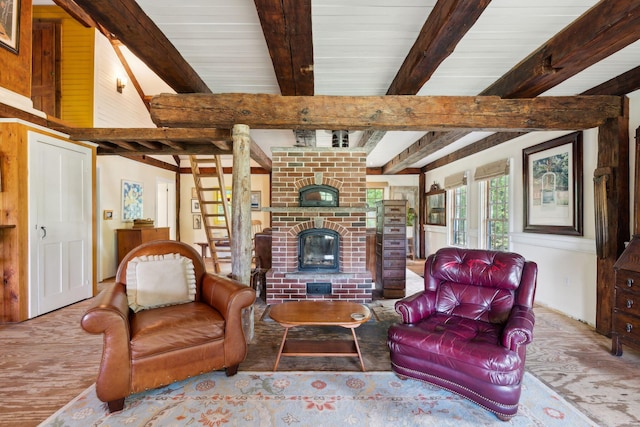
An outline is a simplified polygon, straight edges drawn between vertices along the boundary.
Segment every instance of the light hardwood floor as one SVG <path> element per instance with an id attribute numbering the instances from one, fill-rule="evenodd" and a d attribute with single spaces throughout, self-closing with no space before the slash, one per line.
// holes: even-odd
<path id="1" fill-rule="evenodd" d="M 93 383 L 102 352 L 102 337 L 88 334 L 81 329 L 79 323 L 82 314 L 91 302 L 87 300 L 19 324 L 0 325 L 0 425 L 21 427 L 37 425 Z M 596 333 L 593 328 L 543 307 L 536 307 L 536 321 L 534 342 L 528 348 L 527 369 L 599 424 L 605 426 L 640 426 L 640 352 L 626 348 L 623 357 L 616 357 L 609 354 L 610 340 Z M 393 300 L 374 301 L 371 306 L 379 319 L 367 328 L 364 324 L 357 332 L 368 370 L 388 369 L 385 329 L 387 322 L 393 320 Z M 239 369 L 246 371 L 271 370 L 282 331 L 277 324 L 260 320 L 266 306 L 260 300 L 256 306 L 256 336 L 249 346 L 249 355 Z M 349 369 L 358 370 L 358 366 L 338 358 L 321 368 L 327 370 Z M 282 362 L 279 370 L 304 369 L 296 357 L 288 368 Z M 410 269 L 421 273 L 421 263 L 409 262 Z"/>

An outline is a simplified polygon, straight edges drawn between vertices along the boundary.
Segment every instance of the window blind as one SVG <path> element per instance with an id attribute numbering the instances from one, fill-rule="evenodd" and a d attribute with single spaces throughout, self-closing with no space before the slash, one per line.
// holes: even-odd
<path id="1" fill-rule="evenodd" d="M 477 167 L 475 172 L 474 179 L 478 181 L 486 180 L 500 176 L 509 174 L 509 158 L 499 160 Z"/>
<path id="2" fill-rule="evenodd" d="M 444 188 L 447 190 L 456 188 L 467 184 L 466 170 L 462 172 L 458 173 L 445 177 L 444 182 Z"/>

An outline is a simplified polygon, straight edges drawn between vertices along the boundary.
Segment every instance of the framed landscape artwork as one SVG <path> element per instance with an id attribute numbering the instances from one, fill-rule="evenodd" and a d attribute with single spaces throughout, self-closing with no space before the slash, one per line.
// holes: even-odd
<path id="1" fill-rule="evenodd" d="M 524 228 L 525 232 L 568 235 L 583 235 L 582 221 L 583 215 L 583 173 L 582 132 L 576 132 L 571 134 L 530 147 L 523 150 Z"/>
<path id="2" fill-rule="evenodd" d="M 18 54 L 20 27 L 19 29 L 20 0 L 0 0 L 0 46 L 13 52 Z"/>

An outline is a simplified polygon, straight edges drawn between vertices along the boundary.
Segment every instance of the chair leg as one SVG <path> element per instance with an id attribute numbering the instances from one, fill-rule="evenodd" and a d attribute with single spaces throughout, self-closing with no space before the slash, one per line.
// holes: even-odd
<path id="1" fill-rule="evenodd" d="M 504 422 L 508 422 L 513 416 L 514 415 L 509 416 L 505 415 L 495 414 L 498 419 Z"/>
<path id="2" fill-rule="evenodd" d="M 238 373 L 239 364 L 235 364 L 237 365 L 230 366 L 225 368 L 225 372 L 227 377 L 233 376 Z"/>
<path id="3" fill-rule="evenodd" d="M 111 413 L 121 411 L 124 407 L 125 398 L 120 398 L 122 399 L 119 399 L 107 402 L 110 414 Z"/>

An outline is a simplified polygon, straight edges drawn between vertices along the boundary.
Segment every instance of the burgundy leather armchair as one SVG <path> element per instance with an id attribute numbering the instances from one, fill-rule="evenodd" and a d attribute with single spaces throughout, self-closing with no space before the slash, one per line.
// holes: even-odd
<path id="1" fill-rule="evenodd" d="M 93 334 L 104 334 L 103 353 L 96 383 L 96 392 L 99 399 L 107 403 L 111 412 L 121 410 L 124 405 L 125 398 L 131 394 L 158 387 L 212 370 L 225 369 L 227 375 L 234 375 L 247 354 L 247 345 L 242 326 L 242 309 L 251 305 L 255 299 L 255 292 L 250 288 L 234 280 L 222 276 L 206 273 L 202 257 L 189 245 L 174 241 L 154 241 L 136 247 L 124 257 L 117 271 L 115 282 L 100 293 L 81 319 L 82 328 Z M 136 257 L 152 256 L 161 254 L 177 254 L 191 259 L 195 276 L 195 301 L 134 312 L 130 307 L 127 296 L 127 268 Z"/>
<path id="2" fill-rule="evenodd" d="M 402 323 L 392 325 L 388 332 L 388 344 L 393 370 L 402 377 L 409 377 L 428 382 L 449 390 L 473 401 L 505 420 L 517 413 L 525 364 L 526 345 L 532 341 L 535 317 L 533 311 L 537 274 L 537 265 L 514 253 L 454 248 L 443 248 L 427 258 L 424 273 L 424 290 L 397 302 L 395 308 L 402 318 Z"/>

